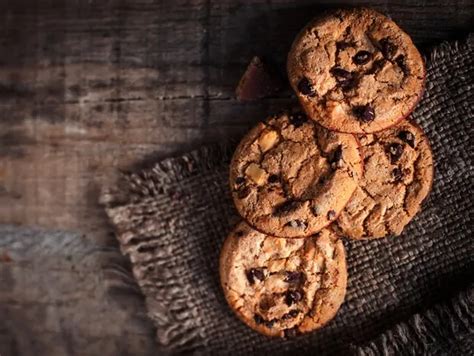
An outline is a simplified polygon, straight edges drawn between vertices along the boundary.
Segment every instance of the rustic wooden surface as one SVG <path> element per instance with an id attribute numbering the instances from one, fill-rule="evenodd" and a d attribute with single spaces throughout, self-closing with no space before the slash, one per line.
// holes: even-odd
<path id="1" fill-rule="evenodd" d="M 153 351 L 152 336 L 145 320 L 136 323 L 134 330 L 149 340 L 124 348 L 124 338 L 117 329 L 101 338 L 108 325 L 125 320 L 116 314 L 117 305 L 96 299 L 109 297 L 100 287 L 101 279 L 89 279 L 102 292 L 92 295 L 84 294 L 84 304 L 69 303 L 59 295 L 78 280 L 78 273 L 71 270 L 81 264 L 76 259 L 68 260 L 69 248 L 64 242 L 80 237 L 94 246 L 116 246 L 98 198 L 101 187 L 114 181 L 117 171 L 134 169 L 159 158 L 188 150 L 205 142 L 218 141 L 240 136 L 251 124 L 294 100 L 288 90 L 257 103 L 243 104 L 235 100 L 235 87 L 248 62 L 256 54 L 268 56 L 283 70 L 288 49 L 295 34 L 311 18 L 326 8 L 359 4 L 370 5 L 389 15 L 409 33 L 422 51 L 443 40 L 463 38 L 473 27 L 474 1 L 325 1 L 316 3 L 304 1 L 113 1 L 48 1 L 0 0 L 0 203 L 0 223 L 33 226 L 67 231 L 49 234 L 44 229 L 28 234 L 23 227 L 1 229 L 0 238 L 0 344 L 9 344 L 0 353 L 45 354 L 91 355 L 101 348 L 108 354 L 145 354 Z M 41 258 L 33 253 L 44 239 L 50 247 L 56 242 L 64 249 L 56 255 L 60 262 L 54 267 L 40 264 Z M 64 274 L 57 286 L 49 279 L 49 298 L 35 298 L 44 288 L 42 276 L 50 267 Z M 66 320 L 86 309 L 86 316 L 61 324 L 58 320 Z M 47 324 L 45 328 L 24 326 L 34 321 Z M 134 298 L 136 307 L 124 312 L 134 313 L 143 306 Z M 95 308 L 101 308 L 101 318 L 93 317 Z M 85 348 L 92 338 L 97 348 Z M 26 346 L 28 342 L 39 344 L 36 349 Z M 124 326 L 124 336 L 134 332 Z M 22 268 L 23 264 L 42 268 Z M 28 244 L 20 248 L 14 242 Z M 94 331 L 86 331 L 92 322 Z"/>

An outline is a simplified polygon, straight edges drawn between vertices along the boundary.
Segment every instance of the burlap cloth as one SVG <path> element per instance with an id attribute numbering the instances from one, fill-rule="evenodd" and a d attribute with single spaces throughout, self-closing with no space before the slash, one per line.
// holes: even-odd
<path id="1" fill-rule="evenodd" d="M 433 190 L 422 211 L 407 227 L 401 237 L 359 242 L 346 241 L 349 275 L 347 297 L 336 318 L 322 330 L 290 340 L 269 339 L 256 333 L 237 320 L 225 301 L 218 279 L 218 259 L 220 247 L 231 227 L 237 220 L 228 189 L 228 163 L 233 147 L 212 146 L 156 163 L 153 168 L 125 175 L 118 186 L 107 189 L 102 196 L 109 217 L 115 228 L 122 252 L 130 258 L 135 276 L 146 298 L 148 311 L 157 328 L 157 341 L 168 353 L 229 354 L 295 353 L 299 351 L 332 354 L 398 354 L 441 353 L 456 347 L 472 347 L 473 335 L 472 311 L 473 251 L 473 165 L 472 142 L 473 132 L 474 38 L 471 34 L 466 41 L 437 46 L 427 60 L 427 85 L 423 99 L 412 116 L 424 129 L 431 142 L 436 164 Z"/>

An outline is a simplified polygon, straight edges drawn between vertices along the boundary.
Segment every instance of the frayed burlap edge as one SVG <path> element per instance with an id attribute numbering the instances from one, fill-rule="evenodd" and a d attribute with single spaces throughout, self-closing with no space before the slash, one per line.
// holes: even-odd
<path id="1" fill-rule="evenodd" d="M 134 173 L 122 173 L 116 186 L 104 188 L 99 201 L 104 205 L 109 219 L 117 230 L 117 237 L 120 243 L 122 253 L 130 257 L 132 247 L 130 241 L 134 236 L 123 231 L 119 231 L 129 205 L 140 201 L 152 204 L 155 199 L 161 195 L 173 194 L 172 187 L 184 179 L 203 172 L 227 165 L 232 155 L 234 144 L 219 145 L 219 143 L 197 149 L 178 157 L 168 158 L 156 163 L 150 168 Z M 157 328 L 157 338 L 159 343 L 167 346 L 175 352 L 180 350 L 183 345 L 193 342 L 197 345 L 205 346 L 206 342 L 192 324 L 178 324 L 166 318 L 164 313 L 159 312 L 170 307 L 169 303 L 182 303 L 187 301 L 185 285 L 173 287 L 172 296 L 166 302 L 147 297 L 147 306 L 150 316 Z M 410 345 L 410 339 L 418 345 L 431 340 L 435 340 L 437 334 L 429 329 L 427 325 L 418 323 L 424 319 L 422 315 L 416 314 L 410 321 L 400 324 L 384 333 L 378 338 L 365 346 L 353 349 L 362 355 L 383 354 L 389 354 L 391 350 L 401 349 L 405 345 Z M 472 47 L 474 43 L 474 34 L 470 34 L 465 41 L 446 42 L 434 47 L 428 58 L 428 71 L 431 66 Z M 452 318 L 438 319 L 442 322 L 450 322 L 455 329 L 456 320 L 466 324 L 472 334 L 472 315 L 467 321 L 463 314 L 453 314 Z M 445 314 L 445 307 L 441 306 L 428 314 L 426 320 L 435 320 L 437 312 Z M 472 294 L 466 293 L 460 295 L 460 304 L 465 305 L 469 304 L 465 301 Z M 460 334 L 454 333 L 454 329 L 449 329 L 443 338 L 450 338 Z M 143 291 L 144 286 L 140 284 L 140 277 L 134 269 L 134 275 Z M 419 350 L 414 347 L 408 346 L 410 350 Z M 185 309 L 187 305 L 179 305 Z M 175 334 L 179 329 L 179 335 Z"/>
<path id="2" fill-rule="evenodd" d="M 470 355 L 474 350 L 474 327 L 473 316 L 474 308 L 473 303 L 474 291 L 472 287 L 461 292 L 447 302 L 435 306 L 422 313 L 413 315 L 408 321 L 399 324 L 383 333 L 367 344 L 359 347 L 352 347 L 355 354 L 362 356 L 391 355 Z"/>

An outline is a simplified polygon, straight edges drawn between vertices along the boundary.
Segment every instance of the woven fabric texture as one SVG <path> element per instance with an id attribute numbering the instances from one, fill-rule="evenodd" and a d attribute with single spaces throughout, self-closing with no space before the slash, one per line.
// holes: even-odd
<path id="1" fill-rule="evenodd" d="M 226 304 L 219 282 L 218 261 L 221 244 L 233 225 L 239 220 L 232 204 L 228 184 L 228 168 L 232 147 L 211 146 L 177 157 L 158 162 L 151 168 L 125 175 L 116 187 L 107 187 L 101 198 L 121 246 L 122 251 L 131 261 L 133 273 L 146 297 L 148 312 L 157 329 L 157 340 L 168 353 L 221 354 L 283 354 L 304 351 L 327 354 L 356 353 L 375 354 L 382 349 L 391 355 L 390 343 L 402 345 L 419 336 L 419 331 L 407 322 L 397 328 L 397 324 L 469 287 L 472 282 L 474 248 L 473 237 L 473 163 L 472 142 L 473 132 L 474 38 L 471 34 L 465 41 L 441 45 L 435 48 L 427 60 L 427 83 L 424 97 L 411 118 L 422 126 L 431 142 L 435 160 L 435 179 L 432 191 L 421 212 L 406 228 L 402 236 L 372 241 L 345 241 L 348 263 L 349 280 L 346 300 L 334 320 L 320 331 L 288 340 L 269 339 L 256 333 L 240 322 Z M 382 332 L 390 332 L 391 337 L 379 336 Z M 408 347 L 407 352 L 420 350 Z"/>
<path id="2" fill-rule="evenodd" d="M 452 299 L 439 304 L 421 313 L 417 313 L 407 320 L 386 331 L 370 342 L 355 349 L 354 353 L 360 356 L 395 355 L 474 355 L 474 288 L 462 291 Z"/>

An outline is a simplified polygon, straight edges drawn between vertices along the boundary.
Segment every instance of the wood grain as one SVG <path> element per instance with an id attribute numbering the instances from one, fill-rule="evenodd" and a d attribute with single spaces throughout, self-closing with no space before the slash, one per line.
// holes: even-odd
<path id="1" fill-rule="evenodd" d="M 117 249 L 106 248 L 87 240 L 82 234 L 7 226 L 0 226 L 0 278 L 2 282 L 0 289 L 0 352 L 1 356 L 32 355 L 154 355 L 153 328 L 146 315 L 143 298 L 138 288 L 127 274 L 123 259 Z"/>
<path id="2" fill-rule="evenodd" d="M 253 123 L 293 102 L 290 91 L 283 91 L 278 97 L 251 104 L 241 104 L 235 100 L 235 86 L 252 55 L 258 54 L 272 58 L 280 68 L 283 77 L 286 54 L 294 36 L 309 19 L 330 7 L 341 6 L 335 2 L 219 2 L 211 4 L 205 1 L 171 2 L 130 2 L 121 1 L 78 3 L 69 1 L 25 2 L 4 3 L 0 45 L 0 102 L 3 110 L 0 115 L 0 222 L 67 228 L 80 228 L 88 232 L 106 231 L 104 217 L 95 200 L 101 185 L 112 181 L 116 169 L 128 169 L 141 161 L 186 151 L 203 143 L 238 137 Z M 460 29 L 468 29 L 472 16 L 473 2 L 401 3 L 373 2 L 374 7 L 389 14 L 407 30 L 421 47 L 461 34 Z"/>
<path id="3" fill-rule="evenodd" d="M 30 225 L 67 229 L 84 233 L 87 239 L 101 246 L 111 243 L 112 239 L 105 215 L 98 203 L 98 196 L 102 186 L 113 184 L 118 170 L 129 170 L 163 157 L 189 150 L 207 142 L 222 141 L 239 138 L 253 124 L 267 115 L 294 103 L 295 99 L 288 89 L 271 98 L 252 103 L 238 103 L 233 90 L 253 55 L 264 56 L 275 62 L 284 79 L 286 55 L 294 37 L 308 20 L 330 7 L 369 5 L 389 15 L 409 33 L 422 51 L 442 40 L 462 38 L 472 30 L 474 3 L 468 0 L 444 1 L 321 1 L 218 1 L 192 0 L 188 1 L 114 0 L 105 1 L 7 0 L 0 4 L 0 223 Z M 24 317 L 32 321 L 37 313 L 48 313 L 48 305 L 30 300 L 16 288 L 14 293 L 1 288 L 16 283 L 26 289 L 25 278 L 32 270 L 0 264 L 0 301 L 11 319 L 20 318 L 19 308 L 31 305 Z M 117 354 L 114 337 L 98 341 L 85 331 L 88 321 L 84 320 L 79 328 L 70 332 L 77 338 L 74 348 L 79 350 L 93 340 L 99 345 L 108 345 L 108 354 Z M 62 274 L 60 278 L 76 282 L 79 278 L 66 263 L 56 267 Z M 35 236 L 9 230 L 8 245 L 17 239 L 31 239 Z M 47 354 L 76 354 L 59 346 Z M 80 306 L 64 306 L 65 313 L 75 313 Z M 31 329 L 34 341 L 45 336 Z M 104 329 L 108 320 L 95 320 Z M 60 334 L 56 334 L 46 342 L 56 342 Z M 31 260 L 34 256 L 25 252 L 24 259 Z M 127 354 L 137 354 L 135 349 Z M 7 241 L 4 234 L 0 241 Z"/>

